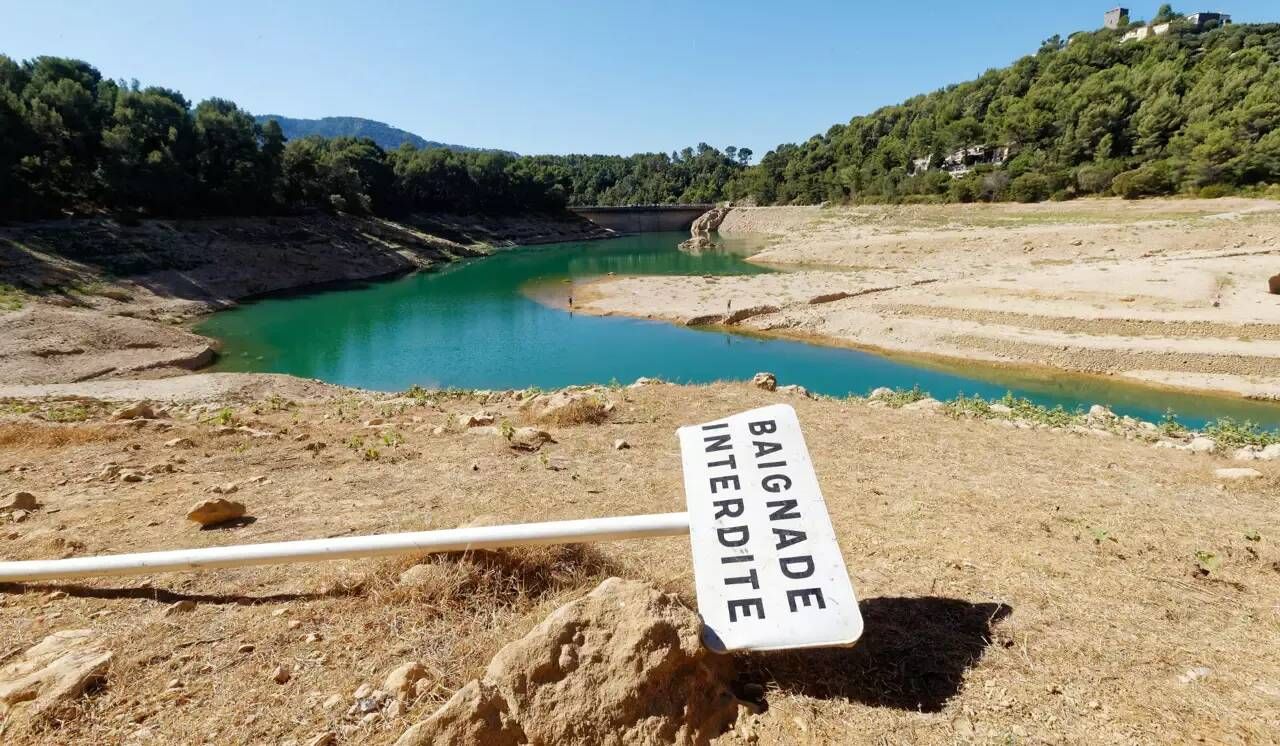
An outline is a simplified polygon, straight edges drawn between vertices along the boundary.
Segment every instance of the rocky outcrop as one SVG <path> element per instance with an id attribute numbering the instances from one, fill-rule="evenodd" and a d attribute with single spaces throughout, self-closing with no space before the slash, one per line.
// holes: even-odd
<path id="1" fill-rule="evenodd" d="M 24 653 L 16 660 L 0 668 L 0 723 L 25 718 L 34 722 L 57 717 L 72 708 L 76 700 L 92 686 L 102 680 L 114 654 L 100 646 L 93 631 L 83 629 L 62 631 L 50 635 Z"/>
<path id="2" fill-rule="evenodd" d="M 641 582 L 610 578 L 586 596 L 561 607 L 521 639 L 506 645 L 492 660 L 482 678 L 469 682 L 436 712 L 404 733 L 396 746 L 425 746 L 432 744 L 705 744 L 725 730 L 736 717 L 738 702 L 727 687 L 732 675 L 732 658 L 712 655 L 701 643 L 701 618 L 675 598 Z"/>
<path id="3" fill-rule="evenodd" d="M 680 244 L 681 250 L 695 252 L 715 248 L 716 245 L 709 235 L 718 229 L 731 208 L 717 206 L 695 219 L 691 227 L 691 238 Z"/>

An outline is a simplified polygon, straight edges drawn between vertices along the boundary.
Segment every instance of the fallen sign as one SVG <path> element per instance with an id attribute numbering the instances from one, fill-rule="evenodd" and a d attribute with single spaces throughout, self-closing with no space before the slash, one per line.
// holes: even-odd
<path id="1" fill-rule="evenodd" d="M 410 552 L 451 552 L 528 545 L 587 542 L 691 534 L 699 610 L 704 620 L 704 641 L 712 650 L 768 650 L 853 644 L 861 634 L 862 619 L 794 410 L 789 405 L 774 405 L 679 430 L 688 512 L 505 525 L 48 560 L 0 562 L 0 583 L 145 574 L 389 555 Z"/>

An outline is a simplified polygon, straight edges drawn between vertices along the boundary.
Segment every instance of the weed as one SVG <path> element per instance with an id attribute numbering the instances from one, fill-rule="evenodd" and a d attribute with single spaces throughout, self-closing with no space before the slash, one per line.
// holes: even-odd
<path id="1" fill-rule="evenodd" d="M 930 397 L 929 393 L 921 390 L 918 384 L 908 390 L 904 389 L 896 389 L 892 393 L 878 397 L 877 400 L 885 403 L 892 408 L 898 408 Z"/>
<path id="2" fill-rule="evenodd" d="M 1190 431 L 1185 426 L 1178 422 L 1177 417 L 1172 409 L 1167 409 L 1159 426 L 1159 430 L 1161 434 L 1167 437 L 1180 437 L 1185 435 Z"/>
<path id="3" fill-rule="evenodd" d="M 1194 556 L 1198 569 L 1204 574 L 1210 574 L 1218 570 L 1221 565 L 1219 557 L 1213 552 L 1202 550 L 1197 550 Z"/>
<path id="4" fill-rule="evenodd" d="M 212 422 L 222 426 L 230 426 L 235 424 L 237 420 L 234 410 L 228 407 L 223 407 L 205 422 Z"/>
<path id="5" fill-rule="evenodd" d="M 77 403 L 65 406 L 51 408 L 43 413 L 44 419 L 54 422 L 81 422 L 87 420 L 90 415 L 89 409 L 85 405 Z"/>
<path id="6" fill-rule="evenodd" d="M 380 457 L 380 452 L 375 448 L 371 447 L 364 450 L 361 455 L 363 460 L 368 461 L 377 461 Z"/>
<path id="7" fill-rule="evenodd" d="M 395 431 L 386 431 L 380 434 L 381 439 L 385 446 L 393 448 L 400 446 L 404 443 L 404 437 L 399 433 Z"/>
<path id="8" fill-rule="evenodd" d="M 0 311 L 13 311 L 20 310 L 23 306 L 27 295 L 14 286 L 6 283 L 0 283 Z"/>
<path id="9" fill-rule="evenodd" d="M 1263 447 L 1280 442 L 1280 431 L 1274 430 L 1266 430 L 1250 421 L 1238 422 L 1228 417 L 1223 417 L 1208 425 L 1205 429 L 1205 434 L 1214 439 L 1219 449 L 1233 449 L 1251 445 Z"/>
<path id="10" fill-rule="evenodd" d="M 505 440 L 510 440 L 514 437 L 515 430 L 514 426 L 508 419 L 503 419 L 499 425 L 499 431 Z"/>
<path id="11" fill-rule="evenodd" d="M 1243 535 L 1245 539 L 1250 542 L 1260 542 L 1262 537 L 1260 533 L 1256 530 L 1250 530 Z"/>

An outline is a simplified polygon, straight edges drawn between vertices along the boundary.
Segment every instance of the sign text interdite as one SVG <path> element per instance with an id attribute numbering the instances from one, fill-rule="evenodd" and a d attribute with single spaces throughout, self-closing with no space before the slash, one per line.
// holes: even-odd
<path id="1" fill-rule="evenodd" d="M 795 412 L 789 405 L 774 405 L 679 430 L 699 607 L 706 626 L 706 643 L 715 650 L 763 650 L 852 644 L 861 633 L 861 617 Z"/>

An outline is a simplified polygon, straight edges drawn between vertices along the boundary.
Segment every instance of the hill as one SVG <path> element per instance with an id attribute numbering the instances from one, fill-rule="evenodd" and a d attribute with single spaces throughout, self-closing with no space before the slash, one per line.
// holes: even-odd
<path id="1" fill-rule="evenodd" d="M 1246 24 L 1200 29 L 1180 18 L 1162 35 L 1139 41 L 1124 41 L 1125 28 L 1075 34 L 1068 41 L 1056 36 L 1012 65 L 834 126 L 800 144 L 779 145 L 727 188 L 728 196 L 768 204 L 813 204 L 823 202 L 1037 200 L 1112 193 L 1131 198 L 1176 193 L 1211 195 L 1230 193 L 1280 195 L 1280 36 L 1280 24 Z"/>
<path id="2" fill-rule="evenodd" d="M 254 116 L 257 123 L 263 124 L 272 119 L 278 121 L 286 138 L 291 140 L 313 135 L 330 138 L 347 136 L 369 138 L 385 150 L 393 150 L 406 142 L 420 149 L 445 149 L 460 152 L 490 150 L 429 140 L 418 135 L 378 121 L 357 117 L 327 117 L 316 119 L 291 118 L 273 114 Z"/>

